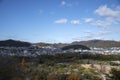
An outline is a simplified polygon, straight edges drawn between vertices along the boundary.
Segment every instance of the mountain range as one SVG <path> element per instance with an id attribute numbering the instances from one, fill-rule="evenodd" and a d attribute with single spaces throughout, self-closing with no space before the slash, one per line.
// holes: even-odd
<path id="1" fill-rule="evenodd" d="M 89 47 L 96 47 L 103 48 L 116 47 L 120 47 L 120 41 L 106 40 L 89 40 L 87 41 L 80 41 L 72 42 L 72 44 L 76 44 L 85 45 Z"/>
<path id="2" fill-rule="evenodd" d="M 35 45 L 40 46 L 48 46 L 59 47 L 63 47 L 69 45 L 84 45 L 88 47 L 96 47 L 103 48 L 116 47 L 120 47 L 120 41 L 106 40 L 89 40 L 87 41 L 75 41 L 71 43 L 67 44 L 69 43 L 58 43 L 54 44 L 46 43 L 35 43 Z"/>
<path id="3" fill-rule="evenodd" d="M 5 47 L 27 47 L 31 46 L 31 43 L 22 41 L 15 40 L 9 39 L 10 40 L 6 40 L 0 41 L 0 46 Z"/>
<path id="4" fill-rule="evenodd" d="M 32 45 L 39 46 L 44 46 L 59 47 L 63 47 L 69 45 L 84 45 L 88 47 L 98 47 L 103 48 L 116 47 L 120 47 L 120 41 L 106 40 L 95 40 L 81 41 L 75 41 L 71 43 L 67 44 L 69 43 L 53 43 L 55 44 L 51 43 L 42 43 L 44 42 L 37 43 L 33 43 L 21 41 L 9 39 L 10 40 L 4 40 L 0 41 L 0 46 L 4 46 L 15 47 L 28 47 Z"/>

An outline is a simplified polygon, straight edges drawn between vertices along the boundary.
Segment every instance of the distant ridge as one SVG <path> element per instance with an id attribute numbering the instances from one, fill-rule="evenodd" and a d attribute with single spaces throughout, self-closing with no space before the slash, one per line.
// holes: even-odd
<path id="1" fill-rule="evenodd" d="M 50 43 L 46 43 L 42 42 L 38 43 L 32 43 L 21 41 L 9 39 L 10 40 L 4 40 L 0 41 L 0 46 L 16 47 L 28 47 L 32 45 L 41 46 L 48 46 L 61 48 L 62 47 L 70 45 L 84 45 L 88 47 L 96 47 L 103 48 L 116 47 L 120 47 L 120 41 L 106 40 L 95 40 L 81 41 L 75 41 L 71 43 L 67 44 L 68 43 L 53 43 L 55 44 Z"/>
<path id="2" fill-rule="evenodd" d="M 60 43 L 55 43 L 51 44 L 53 43 L 47 43 L 41 42 L 39 43 L 35 43 L 32 45 L 41 46 L 45 46 L 58 47 L 62 47 L 70 44 Z"/>
<path id="3" fill-rule="evenodd" d="M 49 46 L 62 47 L 70 45 L 84 45 L 88 47 L 94 47 L 105 48 L 116 47 L 120 47 L 120 41 L 106 40 L 99 40 L 95 39 L 95 40 L 81 41 L 75 41 L 69 44 L 65 43 L 60 43 L 56 44 L 58 43 L 53 44 L 47 43 L 37 43 L 34 45 L 41 46 Z"/>
<path id="4" fill-rule="evenodd" d="M 0 41 L 0 46 L 5 47 L 27 47 L 31 46 L 31 43 L 27 42 L 20 41 L 16 40 L 8 39 L 10 40 L 6 40 Z"/>
<path id="5" fill-rule="evenodd" d="M 70 43 L 72 44 L 76 44 L 85 45 L 89 47 L 98 47 L 103 48 L 116 47 L 120 47 L 120 41 L 106 40 L 89 40 L 87 41 L 77 41 Z"/>

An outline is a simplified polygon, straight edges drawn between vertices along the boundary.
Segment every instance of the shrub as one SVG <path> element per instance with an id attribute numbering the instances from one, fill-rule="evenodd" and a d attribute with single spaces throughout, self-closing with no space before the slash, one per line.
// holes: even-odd
<path id="1" fill-rule="evenodd" d="M 111 74 L 110 78 L 113 80 L 120 80 L 120 68 L 112 68 L 110 72 Z"/>

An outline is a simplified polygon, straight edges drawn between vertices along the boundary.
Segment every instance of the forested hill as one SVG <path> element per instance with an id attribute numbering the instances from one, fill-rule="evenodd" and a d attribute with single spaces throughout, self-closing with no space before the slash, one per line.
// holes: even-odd
<path id="1" fill-rule="evenodd" d="M 76 44 L 85 45 L 89 47 L 99 47 L 103 48 L 116 47 L 120 47 L 120 41 L 106 40 L 89 40 L 87 41 L 80 41 L 70 43 L 72 44 Z"/>
<path id="2" fill-rule="evenodd" d="M 5 47 L 27 47 L 31 46 L 31 43 L 27 42 L 19 41 L 10 39 L 8 40 L 0 41 L 0 46 Z"/>

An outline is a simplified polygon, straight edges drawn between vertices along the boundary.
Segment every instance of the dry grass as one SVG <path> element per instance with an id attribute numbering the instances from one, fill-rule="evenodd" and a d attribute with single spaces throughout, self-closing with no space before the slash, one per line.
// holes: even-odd
<path id="1" fill-rule="evenodd" d="M 109 74 L 109 73 L 112 67 L 113 68 L 118 68 L 120 66 L 116 66 L 106 65 L 94 64 L 93 65 L 89 64 L 82 64 L 80 65 L 86 68 L 93 68 L 97 70 L 98 71 Z"/>

